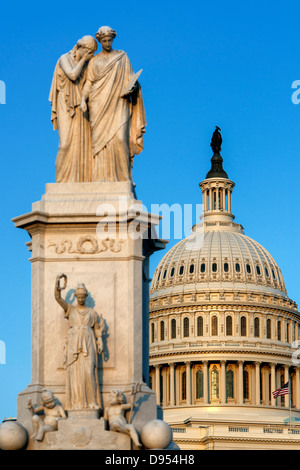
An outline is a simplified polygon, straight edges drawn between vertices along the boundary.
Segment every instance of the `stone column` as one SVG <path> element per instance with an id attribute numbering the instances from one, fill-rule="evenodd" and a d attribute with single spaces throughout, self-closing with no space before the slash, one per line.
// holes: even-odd
<path id="1" fill-rule="evenodd" d="M 271 363 L 270 365 L 271 369 L 271 406 L 275 406 L 276 404 L 276 400 L 273 396 L 272 392 L 276 390 L 275 370 L 275 364 Z"/>
<path id="2" fill-rule="evenodd" d="M 163 388 L 162 392 L 162 405 L 164 408 L 167 404 L 167 372 L 166 368 L 163 368 L 162 373 Z"/>
<path id="3" fill-rule="evenodd" d="M 209 188 L 209 210 L 212 210 L 213 208 L 213 195 L 212 188 Z"/>
<path id="4" fill-rule="evenodd" d="M 296 371 L 295 378 L 295 399 L 296 397 L 295 405 L 298 410 L 300 409 L 300 371 L 299 367 L 295 367 L 295 373 Z"/>
<path id="5" fill-rule="evenodd" d="M 155 365 L 155 391 L 156 393 L 157 405 L 160 405 L 160 365 Z"/>
<path id="6" fill-rule="evenodd" d="M 260 405 L 260 366 L 261 363 L 260 362 L 256 362 L 255 365 L 255 403 L 256 405 Z"/>
<path id="7" fill-rule="evenodd" d="M 170 365 L 170 406 L 174 406 L 175 404 L 175 365 L 176 364 L 172 363 Z"/>
<path id="8" fill-rule="evenodd" d="M 188 362 L 186 362 L 186 404 L 189 405 L 191 404 L 191 364 L 188 360 Z"/>
<path id="9" fill-rule="evenodd" d="M 175 379 L 176 388 L 175 391 L 175 403 L 177 406 L 180 402 L 180 368 L 178 367 L 176 368 Z"/>
<path id="10" fill-rule="evenodd" d="M 266 366 L 264 370 L 265 378 L 264 382 L 265 384 L 265 405 L 269 406 L 269 368 L 267 367 Z"/>
<path id="11" fill-rule="evenodd" d="M 244 399 L 243 392 L 243 361 L 239 361 L 238 364 L 238 402 L 239 404 L 243 404 L 243 397 Z"/>
<path id="12" fill-rule="evenodd" d="M 284 383 L 287 383 L 289 380 L 290 379 L 289 374 L 289 367 L 288 365 L 284 365 Z M 290 394 L 286 394 L 285 396 L 284 394 L 284 405 L 285 407 L 289 407 L 290 401 Z M 289 385 L 291 390 L 291 382 Z"/>
<path id="13" fill-rule="evenodd" d="M 220 383 L 221 399 L 221 404 L 225 404 L 226 402 L 226 361 L 221 361 L 221 374 L 220 379 L 221 379 Z"/>
<path id="14" fill-rule="evenodd" d="M 203 361 L 203 384 L 204 390 L 203 392 L 204 404 L 208 404 L 208 361 Z"/>
<path id="15" fill-rule="evenodd" d="M 203 196 L 203 207 L 204 211 L 207 211 L 208 207 L 207 209 L 207 193 L 208 193 L 207 189 L 204 189 L 203 194 L 202 192 Z"/>
<path id="16" fill-rule="evenodd" d="M 229 213 L 232 213 L 232 194 L 231 189 L 228 189 L 228 209 Z"/>
<path id="17" fill-rule="evenodd" d="M 224 187 L 222 190 L 222 207 L 223 211 L 226 211 L 226 191 Z"/>

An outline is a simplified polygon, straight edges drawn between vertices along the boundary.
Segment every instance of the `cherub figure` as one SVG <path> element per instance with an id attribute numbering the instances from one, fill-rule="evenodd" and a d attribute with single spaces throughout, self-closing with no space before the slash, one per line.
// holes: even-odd
<path id="1" fill-rule="evenodd" d="M 104 413 L 104 418 L 109 427 L 110 431 L 118 432 L 126 434 L 129 434 L 136 447 L 141 447 L 142 445 L 139 440 L 137 432 L 134 426 L 126 421 L 125 414 L 126 410 L 132 410 L 134 406 L 133 399 L 134 399 L 134 395 L 132 395 L 132 402 L 127 404 L 123 402 L 123 393 L 119 390 L 112 390 L 109 397 L 109 407 L 107 407 Z"/>
<path id="2" fill-rule="evenodd" d="M 56 400 L 53 394 L 50 390 L 42 389 L 42 406 L 36 406 L 38 405 L 33 406 L 30 397 L 28 400 L 28 408 L 32 415 L 32 422 L 34 430 L 34 434 L 33 437 L 38 441 L 42 441 L 46 432 L 52 432 L 58 430 L 58 418 L 67 418 L 66 414 L 62 406 L 56 402 Z M 43 412 L 44 416 L 37 414 Z"/>

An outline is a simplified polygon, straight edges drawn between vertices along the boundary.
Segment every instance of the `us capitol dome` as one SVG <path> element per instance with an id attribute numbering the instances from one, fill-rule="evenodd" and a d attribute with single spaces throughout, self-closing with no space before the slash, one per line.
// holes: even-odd
<path id="1" fill-rule="evenodd" d="M 289 298 L 280 268 L 269 252 L 260 244 L 246 235 L 243 226 L 235 222 L 232 210 L 232 193 L 235 185 L 223 168 L 223 160 L 220 154 L 222 138 L 217 126 L 210 143 L 213 150 L 210 170 L 200 185 L 203 197 L 203 210 L 200 223 L 192 227 L 191 234 L 171 248 L 162 259 L 154 274 L 150 290 L 150 311 L 149 326 L 150 348 L 150 385 L 156 392 L 157 402 L 163 409 L 163 416 L 173 429 L 173 440 L 183 449 L 300 449 L 300 377 L 295 345 L 300 336 L 300 318 L 296 303 Z M 274 398 L 273 392 L 283 387 L 289 392 Z"/>

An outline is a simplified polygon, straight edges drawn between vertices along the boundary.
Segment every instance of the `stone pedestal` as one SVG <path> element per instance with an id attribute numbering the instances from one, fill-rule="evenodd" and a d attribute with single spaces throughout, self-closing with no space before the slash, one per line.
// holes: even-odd
<path id="1" fill-rule="evenodd" d="M 79 282 L 83 282 L 89 293 L 86 304 L 102 315 L 105 322 L 105 331 L 103 336 L 104 352 L 99 357 L 98 371 L 102 412 L 106 405 L 109 392 L 113 389 L 120 389 L 125 395 L 128 402 L 132 384 L 144 382 L 142 390 L 136 397 L 138 408 L 134 413 L 133 422 L 140 430 L 147 420 L 156 419 L 156 402 L 154 394 L 147 386 L 149 361 L 148 342 L 148 305 L 149 257 L 153 251 L 164 248 L 165 243 L 152 237 L 160 217 L 148 213 L 136 198 L 132 184 L 126 183 L 59 183 L 47 184 L 45 193 L 40 201 L 33 204 L 31 212 L 13 219 L 15 226 L 27 230 L 32 240 L 26 244 L 31 252 L 32 274 L 32 374 L 31 383 L 18 396 L 18 421 L 32 433 L 30 412 L 26 409 L 29 396 L 33 403 L 40 404 L 42 387 L 51 390 L 64 407 L 66 375 L 64 367 L 64 342 L 69 326 L 61 308 L 54 298 L 55 279 L 58 274 L 65 273 L 68 279 L 67 288 L 62 291 L 62 296 L 69 304 L 74 302 L 74 290 Z M 69 419 L 59 422 L 59 432 L 69 423 Z M 99 428 L 99 420 L 90 419 L 97 422 Z"/>
<path id="2" fill-rule="evenodd" d="M 42 442 L 31 440 L 28 450 L 131 450 L 132 448 L 130 437 L 124 434 L 108 431 L 104 429 L 104 419 L 73 418 L 69 419 L 62 419 L 58 421 L 58 431 L 46 433 Z"/>

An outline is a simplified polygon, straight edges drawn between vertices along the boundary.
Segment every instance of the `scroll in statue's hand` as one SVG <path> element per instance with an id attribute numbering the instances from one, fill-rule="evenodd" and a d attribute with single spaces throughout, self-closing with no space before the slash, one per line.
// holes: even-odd
<path id="1" fill-rule="evenodd" d="M 129 82 L 126 87 L 123 91 L 121 95 L 122 98 L 126 98 L 128 96 L 136 89 L 137 85 L 137 81 L 139 77 L 142 72 L 142 68 L 141 70 L 132 76 Z"/>

